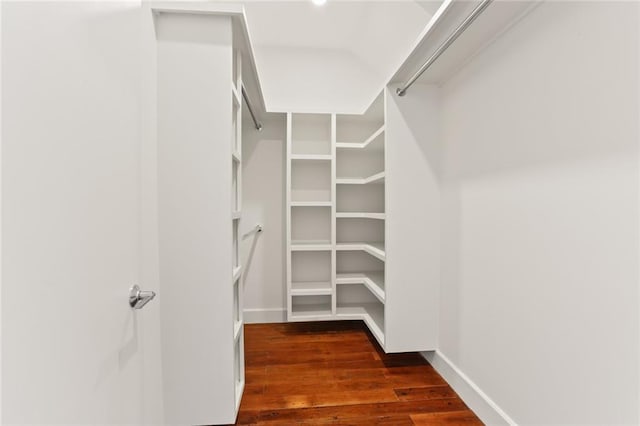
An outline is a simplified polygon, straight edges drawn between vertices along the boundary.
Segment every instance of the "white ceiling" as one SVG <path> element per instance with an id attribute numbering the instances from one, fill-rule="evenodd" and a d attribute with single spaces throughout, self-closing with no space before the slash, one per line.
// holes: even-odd
<path id="1" fill-rule="evenodd" d="M 380 1 L 327 0 L 324 6 L 316 6 L 310 0 L 278 1 L 261 0 L 244 2 L 249 29 L 256 52 L 258 71 L 262 68 L 273 70 L 274 66 L 269 63 L 272 53 L 278 51 L 278 60 L 282 62 L 284 51 L 296 56 L 303 49 L 313 50 L 318 55 L 324 52 L 335 57 L 337 53 L 352 58 L 344 62 L 345 76 L 368 85 L 371 99 L 393 73 L 409 52 L 412 45 L 440 5 L 441 0 L 421 1 L 410 0 Z M 270 95 L 272 99 L 279 91 L 274 89 L 274 85 L 283 85 L 286 81 L 274 82 L 276 72 L 270 72 L 269 76 L 261 75 L 263 85 L 271 85 Z M 336 75 L 336 61 L 327 61 L 327 66 L 331 66 L 330 74 Z M 323 60 L 316 60 L 314 67 L 323 68 Z M 290 69 L 296 61 L 292 58 L 286 61 Z M 266 99 L 267 105 L 275 103 L 270 99 Z M 323 74 L 323 69 L 317 69 L 318 75 Z M 353 70 L 361 69 L 361 76 Z M 361 104 L 364 100 L 359 99 L 355 103 Z M 289 69 L 282 73 L 296 71 Z M 282 108 L 281 102 L 274 101 Z"/>

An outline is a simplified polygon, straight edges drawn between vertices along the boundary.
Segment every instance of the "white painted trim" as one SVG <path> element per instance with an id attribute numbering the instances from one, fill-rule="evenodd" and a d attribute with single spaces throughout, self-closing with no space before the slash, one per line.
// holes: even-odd
<path id="1" fill-rule="evenodd" d="M 512 419 L 484 392 L 465 374 L 443 354 L 438 351 L 421 352 L 421 354 L 447 382 L 476 415 L 487 425 L 504 425 L 517 426 L 517 423 Z"/>
<path id="2" fill-rule="evenodd" d="M 244 309 L 243 312 L 244 324 L 268 323 L 282 323 L 287 322 L 286 317 L 286 308 L 271 308 L 269 309 Z"/>

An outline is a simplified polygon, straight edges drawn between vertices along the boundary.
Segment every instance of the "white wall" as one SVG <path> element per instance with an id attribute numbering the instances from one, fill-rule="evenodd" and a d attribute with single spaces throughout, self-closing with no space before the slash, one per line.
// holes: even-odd
<path id="1" fill-rule="evenodd" d="M 638 424 L 638 414 L 638 151 L 638 49 L 638 3 L 588 2 L 544 2 L 443 87 L 444 181 L 443 275 L 440 350 L 518 424 Z"/>
<path id="2" fill-rule="evenodd" d="M 363 112 L 372 100 L 374 95 L 381 87 L 382 79 L 374 74 L 368 66 L 348 50 L 338 49 L 299 47 L 277 47 L 255 46 L 255 56 L 264 94 L 267 110 L 275 112 L 345 112 L 358 113 Z"/>
<path id="3" fill-rule="evenodd" d="M 90 1 L 62 3 L 2 2 L 2 102 L 3 108 L 2 157 L 2 262 L 3 424 L 156 424 L 162 420 L 162 403 L 157 385 L 160 376 L 157 326 L 159 303 L 151 302 L 143 311 L 133 312 L 127 302 L 129 288 L 136 282 L 152 290 L 157 282 L 140 268 L 140 226 L 143 209 L 140 200 L 141 119 L 140 72 L 140 7 L 139 3 Z"/>
<path id="4" fill-rule="evenodd" d="M 263 120 L 263 131 L 257 132 L 245 111 L 243 131 L 243 191 L 241 229 L 242 235 L 251 230 L 258 224 L 262 224 L 264 231 L 258 235 L 252 234 L 242 241 L 242 263 L 245 267 L 243 278 L 244 282 L 244 314 L 245 322 L 280 322 L 286 320 L 285 247 L 285 198 L 286 115 Z"/>

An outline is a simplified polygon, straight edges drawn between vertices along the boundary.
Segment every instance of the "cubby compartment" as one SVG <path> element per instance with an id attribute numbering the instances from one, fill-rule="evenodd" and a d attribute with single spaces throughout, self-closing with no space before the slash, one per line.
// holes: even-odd
<path id="1" fill-rule="evenodd" d="M 384 151 L 341 149 L 337 151 L 336 164 L 336 171 L 338 182 L 340 182 L 344 179 L 359 179 L 363 180 L 379 174 L 385 172 L 385 164 Z"/>
<path id="2" fill-rule="evenodd" d="M 331 244 L 331 227 L 332 223 L 331 216 L 331 207 L 297 207 L 293 206 L 291 212 L 291 234 L 292 244 L 298 244 L 306 242 L 322 243 L 327 244 Z"/>
<path id="3" fill-rule="evenodd" d="M 336 136 L 338 144 L 357 144 L 361 145 L 365 143 L 369 140 L 376 137 L 377 134 L 384 132 L 384 96 L 382 92 L 363 115 L 344 115 L 340 114 L 336 116 Z"/>
<path id="4" fill-rule="evenodd" d="M 385 238 L 385 222 L 381 220 L 354 218 L 338 218 L 336 222 L 336 237 L 337 243 L 351 243 L 356 242 L 379 243 L 383 242 Z"/>
<path id="5" fill-rule="evenodd" d="M 336 316 L 341 319 L 359 319 L 364 320 L 370 330 L 380 344 L 384 347 L 384 306 L 370 290 L 361 284 L 355 284 L 351 285 L 342 285 L 337 288 L 336 311 Z"/>
<path id="6" fill-rule="evenodd" d="M 338 288 L 344 285 L 362 284 L 383 304 L 386 298 L 384 262 L 361 251 L 346 251 L 337 253 L 336 278 L 336 284 Z"/>
<path id="7" fill-rule="evenodd" d="M 330 295 L 325 295 L 295 296 L 292 296 L 292 315 L 294 319 L 319 319 L 331 317 L 332 313 L 332 303 Z"/>
<path id="8" fill-rule="evenodd" d="M 331 251 L 302 251 L 291 253 L 291 268 L 292 288 L 299 288 L 301 283 L 310 282 L 330 282 L 332 272 L 331 255 Z"/>
<path id="9" fill-rule="evenodd" d="M 336 208 L 338 213 L 346 212 L 357 213 L 385 213 L 385 194 L 384 185 L 337 185 L 337 204 Z"/>
<path id="10" fill-rule="evenodd" d="M 327 114 L 292 114 L 291 131 L 291 136 L 292 142 L 291 151 L 292 155 L 331 155 L 331 115 Z"/>
<path id="11" fill-rule="evenodd" d="M 291 202 L 331 202 L 331 185 L 332 181 L 331 174 L 331 161 L 291 160 Z"/>

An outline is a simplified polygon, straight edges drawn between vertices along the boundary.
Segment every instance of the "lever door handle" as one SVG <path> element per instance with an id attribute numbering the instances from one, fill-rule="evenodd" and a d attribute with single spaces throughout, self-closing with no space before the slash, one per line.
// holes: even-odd
<path id="1" fill-rule="evenodd" d="M 129 297 L 129 305 L 134 309 L 141 309 L 150 301 L 156 296 L 156 293 L 152 291 L 142 291 L 138 285 L 134 285 L 130 290 Z"/>

